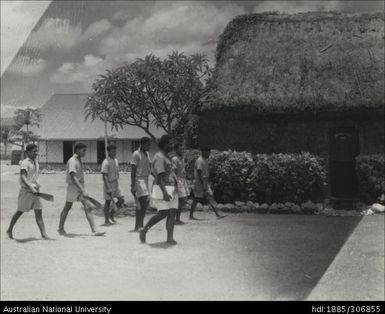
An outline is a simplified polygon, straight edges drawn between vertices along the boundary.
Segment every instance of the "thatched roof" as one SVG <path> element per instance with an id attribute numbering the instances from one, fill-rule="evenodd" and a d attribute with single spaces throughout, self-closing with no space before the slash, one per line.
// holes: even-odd
<path id="1" fill-rule="evenodd" d="M 351 109 L 356 108 L 382 108 L 384 103 L 384 13 L 360 14 L 348 14 L 332 12 L 313 12 L 293 15 L 270 13 L 244 15 L 237 17 L 229 23 L 220 37 L 217 49 L 217 61 L 212 91 L 205 108 L 212 109 L 235 107 L 240 108 L 250 106 L 260 112 L 322 111 Z"/>

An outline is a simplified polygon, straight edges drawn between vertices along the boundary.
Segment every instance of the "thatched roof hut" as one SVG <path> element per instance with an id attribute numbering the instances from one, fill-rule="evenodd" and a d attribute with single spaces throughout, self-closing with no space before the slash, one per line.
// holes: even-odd
<path id="1" fill-rule="evenodd" d="M 384 13 L 354 15 L 334 12 L 316 12 L 291 15 L 271 13 L 243 15 L 230 22 L 220 37 L 217 49 L 217 62 L 209 93 L 202 111 L 191 129 L 197 131 L 190 145 L 207 146 L 221 150 L 230 149 L 257 153 L 310 152 L 324 158 L 329 170 L 330 195 L 339 198 L 351 198 L 357 195 L 357 179 L 355 169 L 355 158 L 360 154 L 375 154 L 384 152 Z"/>
<path id="2" fill-rule="evenodd" d="M 272 13 L 252 14 L 237 17 L 229 23 L 220 37 L 216 54 L 216 67 L 211 94 L 205 106 L 205 110 L 233 107 L 241 108 L 250 107 L 259 112 L 269 113 L 280 112 L 347 110 L 355 108 L 381 108 L 384 103 L 384 13 L 358 14 L 350 14 L 331 12 L 312 12 L 292 15 Z"/>

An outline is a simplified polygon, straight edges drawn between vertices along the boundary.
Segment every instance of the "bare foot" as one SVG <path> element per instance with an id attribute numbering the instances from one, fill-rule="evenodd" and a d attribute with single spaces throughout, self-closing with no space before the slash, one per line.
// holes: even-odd
<path id="1" fill-rule="evenodd" d="M 199 220 L 193 216 L 190 216 L 189 219 L 192 220 Z"/>
<path id="2" fill-rule="evenodd" d="M 11 230 L 7 230 L 6 232 L 9 239 L 14 239 L 13 236 L 13 234 Z"/>
<path id="3" fill-rule="evenodd" d="M 142 227 L 139 231 L 139 238 L 141 242 L 142 243 L 146 243 L 146 233 L 144 229 Z"/>
<path id="4" fill-rule="evenodd" d="M 167 240 L 167 243 L 170 245 L 175 245 L 178 243 L 173 239 L 169 240 Z"/>
<path id="5" fill-rule="evenodd" d="M 106 234 L 106 232 L 96 231 L 92 232 L 92 235 L 95 236 L 102 236 Z"/>
<path id="6" fill-rule="evenodd" d="M 175 221 L 175 225 L 185 225 L 185 223 L 183 221 L 179 220 L 177 221 Z"/>
<path id="7" fill-rule="evenodd" d="M 48 237 L 48 235 L 42 235 L 42 239 L 45 240 L 54 240 L 52 238 Z"/>
<path id="8" fill-rule="evenodd" d="M 227 217 L 227 215 L 219 215 L 218 214 L 217 219 L 221 219 Z"/>
<path id="9" fill-rule="evenodd" d="M 138 229 L 134 229 L 129 231 L 131 233 L 136 233 L 140 231 Z"/>
<path id="10" fill-rule="evenodd" d="M 67 235 L 66 231 L 63 229 L 58 229 L 58 234 L 63 236 Z"/>
<path id="11" fill-rule="evenodd" d="M 101 226 L 110 226 L 114 224 L 109 221 L 107 221 Z"/>

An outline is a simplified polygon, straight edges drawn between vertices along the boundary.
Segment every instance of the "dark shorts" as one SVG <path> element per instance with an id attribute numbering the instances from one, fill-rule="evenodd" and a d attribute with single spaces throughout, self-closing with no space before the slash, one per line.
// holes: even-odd
<path id="1" fill-rule="evenodd" d="M 194 201 L 195 201 L 203 205 L 208 205 L 209 203 L 207 198 L 205 197 L 193 197 Z"/>

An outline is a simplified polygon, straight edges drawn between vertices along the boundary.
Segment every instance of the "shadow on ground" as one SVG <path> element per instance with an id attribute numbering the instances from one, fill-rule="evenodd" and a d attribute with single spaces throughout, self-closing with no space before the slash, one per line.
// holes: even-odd
<path id="1" fill-rule="evenodd" d="M 147 244 L 152 248 L 158 248 L 165 249 L 174 247 L 174 245 L 171 245 L 169 244 L 165 241 L 161 242 L 151 243 Z"/>
<path id="2" fill-rule="evenodd" d="M 270 289 L 269 298 L 275 300 L 304 300 L 317 284 L 348 238 L 361 220 L 361 217 L 342 217 L 338 218 L 324 217 L 318 217 L 318 219 L 301 219 L 298 215 L 296 219 L 290 219 L 276 228 L 272 228 L 270 223 L 268 227 L 274 235 L 270 235 L 266 234 L 266 237 L 258 239 L 257 247 L 262 251 L 254 258 L 263 257 L 258 262 L 260 267 L 266 267 L 267 271 L 265 280 L 269 282 Z M 249 223 L 255 222 L 256 236 L 266 228 L 266 225 L 262 225 L 263 222 L 256 220 Z M 268 256 L 265 261 L 269 264 L 265 266 L 263 258 Z M 264 254 L 267 247 L 269 251 Z M 269 216 L 265 216 L 267 220 Z M 258 278 L 254 279 L 258 282 Z"/>
<path id="3" fill-rule="evenodd" d="M 67 238 L 76 238 L 81 237 L 79 238 L 88 237 L 90 236 L 89 234 L 85 234 L 71 233 L 67 233 L 63 235 L 60 236 Z"/>
<path id="4" fill-rule="evenodd" d="M 27 237 L 29 238 L 15 239 L 17 243 L 26 243 L 36 241 L 40 241 L 43 239 L 39 238 L 33 237 Z"/>

